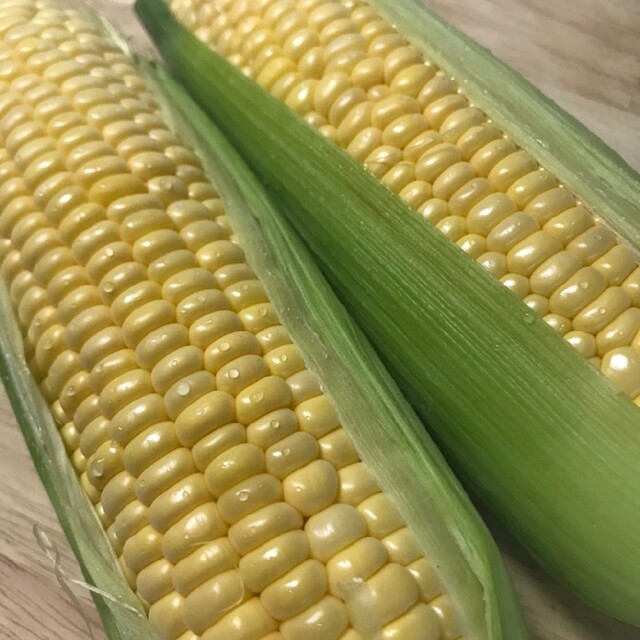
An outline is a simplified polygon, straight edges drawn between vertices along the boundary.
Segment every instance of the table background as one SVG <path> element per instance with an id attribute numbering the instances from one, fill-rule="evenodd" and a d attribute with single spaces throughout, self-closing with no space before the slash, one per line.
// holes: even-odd
<path id="1" fill-rule="evenodd" d="M 617 150 L 635 169 L 640 169 L 640 1 L 628 0 L 425 0 L 427 4 L 510 64 Z M 61 566 L 70 578 L 80 578 L 79 570 L 38 478 L 4 393 L 0 397 L 0 578 L 0 636 L 8 640 L 42 640 L 105 639 L 87 590 L 74 586 L 81 608 L 81 613 L 55 580 L 51 562 L 37 544 L 32 529 L 37 522 L 61 552 Z M 492 526 L 519 594 L 534 639 L 543 640 L 640 640 L 640 630 L 617 623 L 588 609 L 545 576 L 505 534 Z M 93 0 L 120 15 L 127 0 Z M 132 20 L 126 29 L 136 33 Z"/>

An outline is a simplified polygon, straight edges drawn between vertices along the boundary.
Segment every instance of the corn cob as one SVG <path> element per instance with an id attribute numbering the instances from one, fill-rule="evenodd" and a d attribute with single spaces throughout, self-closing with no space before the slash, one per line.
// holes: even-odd
<path id="1" fill-rule="evenodd" d="M 177 17 L 201 39 L 353 156 L 521 299 L 627 395 L 640 404 L 640 269 L 632 250 L 561 183 L 487 119 L 486 115 L 464 96 L 457 83 L 405 39 L 371 7 L 361 0 L 276 0 L 225 2 L 193 0 L 173 0 L 171 5 Z"/>
<path id="2" fill-rule="evenodd" d="M 469 181 L 486 187 L 479 195 L 506 203 L 504 238 L 540 232 L 531 209 L 552 219 L 566 209 L 578 209 L 579 219 L 585 221 L 583 205 L 570 194 L 575 189 L 620 237 L 602 253 L 626 256 L 620 276 L 629 297 L 636 266 L 625 247 L 640 247 L 640 227 L 634 217 L 638 177 L 610 150 L 498 60 L 413 0 L 295 5 L 309 10 L 290 14 L 292 3 L 278 1 L 246 21 L 248 36 L 233 28 L 260 4 L 235 3 L 232 11 L 224 1 L 208 12 L 216 19 L 197 33 L 207 38 L 207 28 L 224 30 L 217 54 L 197 42 L 164 8 L 152 9 L 148 0 L 138 0 L 137 9 L 174 73 L 268 184 L 272 194 L 284 205 L 283 214 L 309 244 L 326 276 L 372 342 L 468 487 L 478 493 L 552 574 L 601 610 L 633 624 L 640 624 L 640 575 L 636 571 L 638 556 L 633 541 L 639 533 L 640 437 L 632 384 L 635 356 L 628 349 L 633 337 L 611 354 L 612 368 L 632 376 L 611 376 L 619 392 L 575 349 L 570 348 L 539 316 L 434 227 L 411 215 L 411 207 L 379 181 L 400 159 L 396 178 L 415 180 L 406 165 L 421 159 L 398 156 L 400 147 L 384 148 L 369 172 L 311 129 L 283 103 L 303 73 L 286 61 L 272 27 L 251 31 L 269 12 L 270 20 L 295 29 L 313 14 L 334 18 L 340 44 L 365 41 L 347 11 L 369 18 L 384 57 L 397 46 L 409 55 L 412 49 L 389 24 L 406 33 L 421 57 L 401 58 L 398 78 L 425 67 L 425 85 L 404 87 L 411 95 L 393 96 L 378 80 L 367 90 L 352 87 L 352 75 L 332 71 L 320 79 L 308 77 L 304 110 L 328 138 L 339 138 L 340 127 L 372 136 L 367 154 L 385 145 L 381 135 L 416 134 L 416 147 L 439 151 L 431 160 L 441 173 L 416 192 L 431 202 L 436 198 L 449 213 L 451 198 Z M 421 86 L 429 93 L 430 77 L 449 91 L 452 81 L 422 57 L 423 51 L 451 72 L 482 110 L 467 105 L 456 91 L 441 105 L 447 117 L 431 124 L 415 98 Z M 482 146 L 505 139 L 501 129 L 484 119 L 486 110 L 528 153 L 504 141 L 504 152 L 523 172 L 501 186 L 502 156 L 480 177 L 470 162 Z M 556 302 L 583 301 L 596 282 L 592 267 L 602 256 L 581 255 L 582 275 Z M 458 118 L 477 148 L 466 147 L 462 160 L 458 125 L 440 135 L 444 120 Z M 327 57 L 307 30 L 295 42 L 313 42 L 313 72 L 323 71 Z M 562 275 L 572 237 L 546 271 L 549 282 Z M 400 105 L 410 105 L 410 118 L 430 124 L 422 139 L 412 128 Z M 356 51 L 336 56 L 351 70 L 367 57 Z M 268 78 L 267 67 L 278 81 L 266 83 L 273 98 L 243 75 Z M 533 150 L 566 186 L 531 161 Z M 595 300 L 590 300 L 570 318 L 556 314 L 559 326 L 578 317 Z M 533 179 L 532 200 L 513 185 Z M 558 220 L 553 236 L 577 221 L 570 216 Z M 241 40 L 245 59 L 225 58 Z M 579 233 L 601 234 L 598 221 L 588 223 Z M 254 61 L 260 67 L 241 74 L 234 66 Z M 465 216 L 478 204 L 471 188 L 468 210 L 458 201 Z M 501 263 L 516 259 L 508 242 Z M 370 7 L 378 7 L 390 21 L 379 21 Z M 594 314 L 610 318 L 600 300 Z M 539 265 L 528 276 L 516 273 L 515 281 L 531 280 Z M 262 56 L 253 58 L 253 48 L 266 43 Z"/>
<path id="3" fill-rule="evenodd" d="M 156 101 L 129 60 L 93 23 L 72 11 L 58 9 L 45 0 L 4 0 L 0 5 L 0 198 L 1 272 L 23 335 L 25 356 L 53 416 L 80 483 L 100 519 L 128 582 L 146 608 L 152 630 L 163 640 L 301 639 L 306 638 L 356 640 L 374 632 L 384 638 L 461 639 L 461 627 L 445 587 L 398 511 L 359 456 L 332 405 L 285 330 L 232 233 L 220 199 L 196 154 L 168 129 Z"/>

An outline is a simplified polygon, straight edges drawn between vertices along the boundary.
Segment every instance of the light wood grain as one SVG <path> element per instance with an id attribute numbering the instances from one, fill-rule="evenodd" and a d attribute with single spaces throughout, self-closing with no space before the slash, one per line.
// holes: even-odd
<path id="1" fill-rule="evenodd" d="M 636 0 L 459 0 L 427 0 L 427 4 L 502 58 L 599 135 L 635 168 L 640 170 L 640 3 Z M 92 631 L 56 581 L 50 561 L 38 546 L 32 531 L 34 523 L 43 526 L 62 554 L 62 566 L 70 578 L 81 575 L 38 478 L 5 397 L 0 394 L 0 520 L 0 637 L 10 640 L 59 640 L 104 638 L 88 593 L 79 587 L 74 588 Z M 611 620 L 592 611 L 546 577 L 507 535 L 491 524 L 515 583 L 533 636 L 537 640 L 640 640 L 640 631 Z M 108 7 L 122 25 L 123 7 L 129 0 L 93 0 Z M 139 33 L 132 20 L 124 21 L 128 34 Z"/>
<path id="2" fill-rule="evenodd" d="M 81 573 L 38 476 L 2 388 L 0 395 L 0 520 L 0 638 L 8 640 L 66 640 L 92 638 L 86 623 L 90 622 L 94 640 L 105 638 L 88 591 L 76 586 L 73 590 L 80 602 L 82 615 L 56 581 L 53 564 L 37 543 L 33 530 L 34 524 L 40 526 L 61 554 L 60 565 L 68 578 L 82 579 Z"/>

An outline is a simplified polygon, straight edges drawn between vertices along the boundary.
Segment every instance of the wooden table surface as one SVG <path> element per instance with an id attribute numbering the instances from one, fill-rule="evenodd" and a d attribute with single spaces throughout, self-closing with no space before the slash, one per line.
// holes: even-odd
<path id="1" fill-rule="evenodd" d="M 636 169 L 640 171 L 640 0 L 439 0 L 427 0 L 427 4 L 505 60 L 604 139 Z M 73 603 L 55 579 L 52 563 L 38 545 L 32 530 L 35 524 L 41 526 L 61 553 L 61 565 L 68 578 L 80 578 L 80 573 L 36 473 L 5 396 L 0 397 L 0 515 L 0 638 L 8 640 L 102 640 L 104 636 L 87 590 L 73 585 L 81 610 Z M 586 608 L 537 569 L 516 544 L 494 528 L 535 640 L 640 640 L 640 630 L 617 623 Z M 114 5 L 114 0 L 94 0 L 99 3 Z"/>

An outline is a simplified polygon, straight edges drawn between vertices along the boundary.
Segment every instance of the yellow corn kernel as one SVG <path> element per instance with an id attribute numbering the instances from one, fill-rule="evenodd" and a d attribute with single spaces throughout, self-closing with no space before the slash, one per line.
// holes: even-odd
<path id="1" fill-rule="evenodd" d="M 347 612 L 343 604 L 337 599 L 331 596 L 326 596 L 297 616 L 281 624 L 280 630 L 285 640 L 293 640 L 297 638 L 307 638 L 311 640 L 324 640 L 328 638 L 338 638 L 348 625 L 348 619 Z"/>
<path id="2" fill-rule="evenodd" d="M 389 556 L 383 544 L 375 538 L 369 537 L 364 537 L 336 554 L 326 563 L 329 586 L 329 592 L 337 597 L 343 597 L 350 592 L 353 585 L 369 578 L 389 562 Z"/>
<path id="3" fill-rule="evenodd" d="M 320 599 L 326 593 L 326 572 L 323 564 L 312 558 L 303 562 L 284 575 L 273 582 L 261 592 L 260 599 L 265 609 L 275 620 L 288 620 L 299 614 Z"/>
<path id="4" fill-rule="evenodd" d="M 319 512 L 335 502 L 338 490 L 338 478 L 336 470 L 330 463 L 323 460 L 316 460 L 289 474 L 283 481 L 283 490 L 285 500 L 300 512 L 303 516 L 308 517 Z"/>
<path id="5" fill-rule="evenodd" d="M 229 528 L 229 539 L 238 553 L 244 555 L 262 545 L 269 540 L 284 533 L 302 528 L 303 520 L 299 513 L 285 502 L 278 502 L 263 508 L 242 519 Z"/>
<path id="6" fill-rule="evenodd" d="M 633 345 L 633 341 L 640 328 L 640 310 L 635 307 L 631 307 L 620 314 L 597 334 L 596 339 L 598 355 L 602 356 L 610 350 L 624 346 Z M 596 354 L 594 349 L 594 353 L 590 357 Z"/>
<path id="7" fill-rule="evenodd" d="M 304 561 L 309 557 L 309 546 L 307 538 L 302 531 L 297 530 L 280 535 L 253 551 L 247 554 L 240 560 L 239 567 L 246 585 L 253 591 L 257 593 L 262 592 L 274 579 L 278 579 L 288 571 Z"/>
<path id="8" fill-rule="evenodd" d="M 434 640 L 441 637 L 441 629 L 439 619 L 433 608 L 422 603 L 418 603 L 407 612 L 395 620 L 384 627 L 382 634 L 383 640 L 390 640 L 393 638 L 403 637 L 412 633 L 411 629 L 418 629 L 418 634 L 414 637 L 418 640 Z"/>

